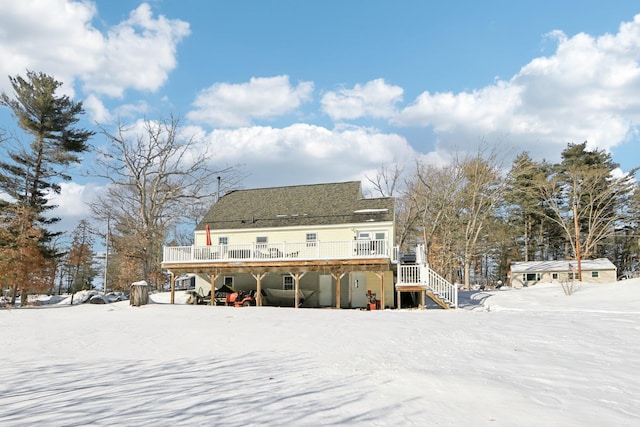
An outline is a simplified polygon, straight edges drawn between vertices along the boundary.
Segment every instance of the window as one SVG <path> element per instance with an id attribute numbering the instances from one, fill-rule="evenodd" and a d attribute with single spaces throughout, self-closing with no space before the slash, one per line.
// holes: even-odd
<path id="1" fill-rule="evenodd" d="M 264 249 L 268 246 L 267 245 L 268 240 L 266 236 L 259 236 L 257 237 L 256 238 L 256 247 L 259 249 Z"/>
<path id="2" fill-rule="evenodd" d="M 370 232 L 365 232 L 359 231 L 357 235 L 357 239 L 360 240 L 369 240 L 371 239 L 371 235 Z"/>
<path id="3" fill-rule="evenodd" d="M 306 233 L 306 246 L 309 247 L 315 247 L 317 242 L 317 233 L 313 232 L 308 232 L 310 233 Z"/>
<path id="4" fill-rule="evenodd" d="M 233 288 L 234 282 L 234 277 L 232 276 L 225 276 L 224 279 L 224 285 L 229 287 L 232 288 Z"/>
<path id="5" fill-rule="evenodd" d="M 294 288 L 294 282 L 293 277 L 289 275 L 285 275 L 284 277 L 283 275 L 283 289 L 286 290 L 293 290 Z"/>
<path id="6" fill-rule="evenodd" d="M 356 241 L 356 253 L 359 255 L 382 255 L 386 253 L 386 243 L 387 233 L 384 231 L 358 231 Z"/>
<path id="7" fill-rule="evenodd" d="M 371 237 L 371 233 L 367 231 L 358 231 L 357 233 L 356 246 L 355 250 L 357 255 L 369 255 L 372 250 Z"/>
<path id="8" fill-rule="evenodd" d="M 227 245 L 228 243 L 228 237 L 221 237 L 223 236 L 219 237 L 218 242 L 219 245 Z"/>
<path id="9" fill-rule="evenodd" d="M 541 278 L 541 273 L 527 273 L 523 274 L 523 281 L 527 282 L 530 281 L 539 281 Z"/>
<path id="10" fill-rule="evenodd" d="M 569 272 L 568 275 L 568 280 L 573 280 L 574 278 L 574 274 L 573 272 Z"/>
<path id="11" fill-rule="evenodd" d="M 375 232 L 374 234 L 375 240 L 373 243 L 373 247 L 374 253 L 379 255 L 384 254 L 386 253 L 385 248 L 386 232 Z"/>
<path id="12" fill-rule="evenodd" d="M 558 273 L 552 273 L 552 279 L 554 280 L 558 280 Z"/>
<path id="13" fill-rule="evenodd" d="M 594 278 L 598 278 L 599 276 L 599 272 L 597 271 L 592 271 L 591 273 L 591 277 Z"/>

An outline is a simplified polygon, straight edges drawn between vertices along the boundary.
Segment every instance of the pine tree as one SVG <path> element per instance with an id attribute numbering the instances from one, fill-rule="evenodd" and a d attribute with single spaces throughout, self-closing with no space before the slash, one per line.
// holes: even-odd
<path id="1" fill-rule="evenodd" d="M 49 244 L 55 235 L 49 227 L 60 219 L 47 217 L 45 213 L 55 207 L 51 202 L 50 195 L 61 193 L 60 180 L 71 180 L 65 169 L 80 160 L 79 155 L 88 150 L 87 142 L 94 132 L 75 127 L 83 111 L 82 103 L 72 101 L 68 96 L 56 94 L 57 89 L 63 84 L 47 74 L 28 71 L 26 78 L 19 76 L 9 78 L 14 92 L 12 97 L 4 93 L 0 94 L 0 105 L 7 107 L 11 110 L 19 126 L 30 138 L 30 142 L 7 145 L 6 152 L 0 158 L 0 190 L 7 194 L 11 200 L 0 207 L 3 211 L 3 218 L 9 218 L 12 212 L 26 212 L 30 223 L 19 228 L 11 230 L 11 221 L 4 221 L 0 224 L 11 238 L 0 242 L 2 249 L 21 252 L 24 248 L 20 246 L 26 242 L 32 243 L 32 239 L 26 239 L 19 233 L 37 233 L 37 252 L 47 261 L 59 255 Z M 24 284 L 28 289 L 30 273 L 26 271 L 16 271 L 21 281 L 28 281 Z"/>
<path id="2" fill-rule="evenodd" d="M 72 235 L 72 240 L 67 259 L 71 280 L 69 292 L 73 292 L 88 287 L 89 285 L 97 275 L 97 271 L 94 267 L 94 262 L 95 254 L 92 249 L 94 242 L 87 220 L 81 220 Z"/>

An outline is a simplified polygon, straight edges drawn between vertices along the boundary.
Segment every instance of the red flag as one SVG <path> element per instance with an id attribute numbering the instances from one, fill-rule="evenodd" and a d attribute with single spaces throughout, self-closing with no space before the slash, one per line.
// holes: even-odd
<path id="1" fill-rule="evenodd" d="M 211 246 L 212 245 L 211 236 L 210 226 L 207 224 L 205 229 L 206 233 L 206 244 L 207 246 Z"/>

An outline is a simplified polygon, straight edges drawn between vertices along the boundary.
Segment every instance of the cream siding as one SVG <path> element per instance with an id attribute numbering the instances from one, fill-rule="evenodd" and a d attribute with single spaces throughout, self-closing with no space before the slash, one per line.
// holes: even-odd
<path id="1" fill-rule="evenodd" d="M 575 261 L 551 261 L 547 262 L 523 262 L 513 263 L 511 267 L 511 286 L 518 288 L 525 286 L 530 286 L 540 283 L 559 283 L 569 281 L 571 271 L 575 270 Z M 582 282 L 587 283 L 607 283 L 616 281 L 616 268 L 608 259 L 598 259 L 594 260 L 584 260 L 581 271 L 582 275 Z M 597 277 L 593 277 L 593 272 L 597 272 Z M 570 270 L 569 265 L 573 265 L 572 269 Z M 526 277 L 530 277 L 529 281 Z"/>
<path id="2" fill-rule="evenodd" d="M 360 224 L 350 224 L 335 226 L 315 226 L 290 228 L 268 229 L 234 230 L 211 230 L 211 240 L 213 245 L 217 245 L 219 237 L 228 237 L 227 245 L 233 245 L 252 244 L 256 242 L 257 237 L 267 237 L 269 244 L 286 242 L 295 243 L 306 243 L 306 233 L 313 232 L 317 233 L 317 241 L 333 242 L 354 240 L 359 232 L 367 231 L 372 232 L 385 232 L 389 243 L 392 244 L 395 238 L 393 234 L 394 228 L 392 223 L 364 223 Z M 195 235 L 195 246 L 206 246 L 206 231 L 197 231 Z"/>

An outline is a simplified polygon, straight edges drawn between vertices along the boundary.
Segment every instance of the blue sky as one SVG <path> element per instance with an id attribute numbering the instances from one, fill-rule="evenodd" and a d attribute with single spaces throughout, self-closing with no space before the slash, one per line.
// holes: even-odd
<path id="1" fill-rule="evenodd" d="M 556 161 L 568 142 L 589 141 L 591 148 L 609 149 L 624 171 L 640 165 L 638 130 L 640 119 L 640 42 L 640 5 L 632 1 L 453 1 L 445 2 L 402 0 L 242 1 L 193 0 L 115 1 L 27 0 L 0 4 L 0 76 L 21 74 L 27 69 L 45 72 L 64 82 L 64 90 L 85 104 L 87 127 L 118 120 L 128 123 L 175 114 L 182 117 L 184 125 L 213 148 L 215 165 L 243 164 L 245 188 L 363 179 L 384 164 L 413 164 L 417 158 L 433 163 L 446 162 L 453 151 L 475 150 L 482 140 L 511 155 L 527 150 L 535 158 Z M 105 184 L 79 175 L 63 187 L 58 212 L 70 226 L 89 213 L 82 203 L 102 191 Z M 10 129 L 14 122 L 7 111 L 0 111 L 0 128 Z M 0 90 L 9 91 L 8 79 L 2 78 Z M 92 141 L 96 146 L 105 143 L 98 136 Z"/>

